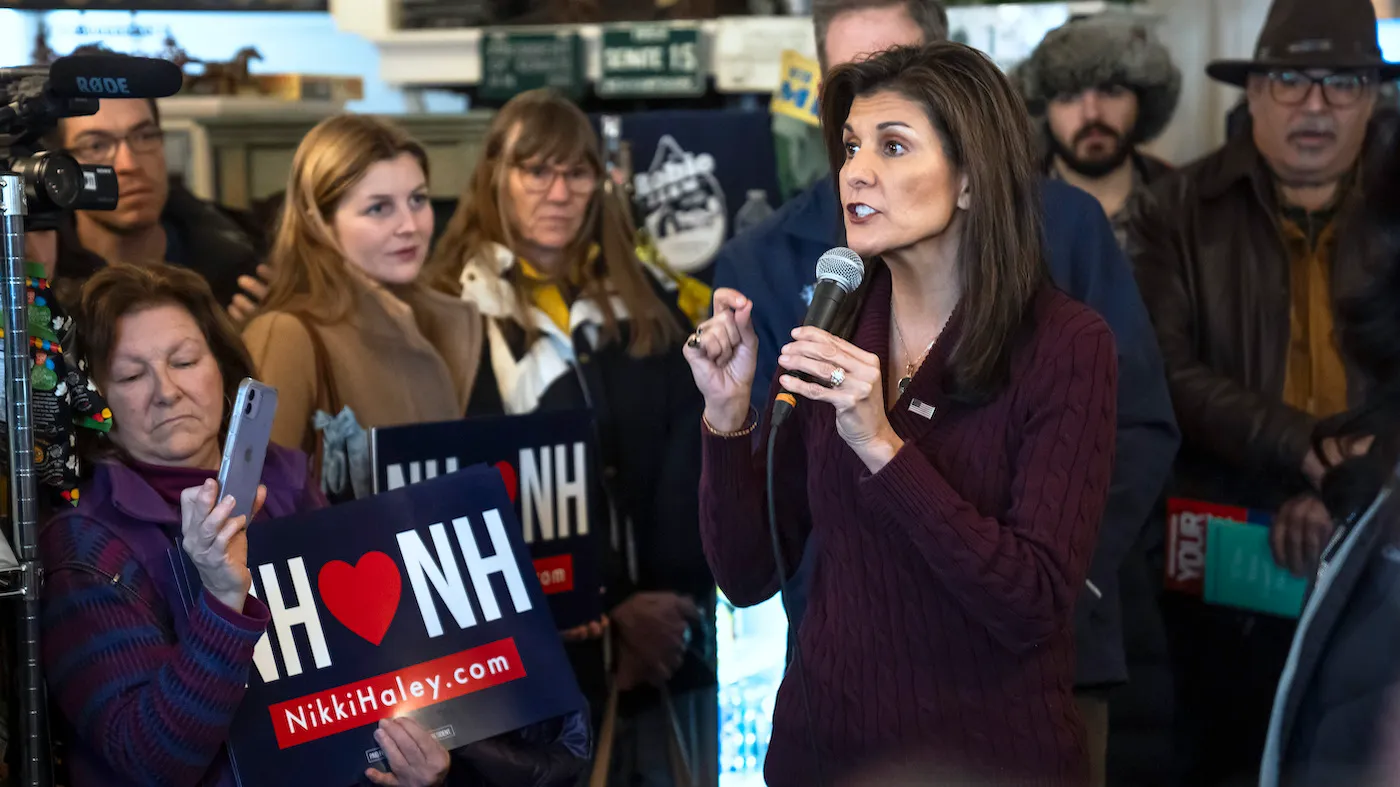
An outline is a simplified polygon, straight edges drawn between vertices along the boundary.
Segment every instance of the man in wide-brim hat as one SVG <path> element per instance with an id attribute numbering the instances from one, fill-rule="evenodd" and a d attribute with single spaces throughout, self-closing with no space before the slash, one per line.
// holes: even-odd
<path id="1" fill-rule="evenodd" d="M 1128 203 L 1134 195 L 1170 170 L 1170 166 L 1138 149 L 1162 133 L 1175 112 L 1181 89 L 1181 75 L 1166 47 L 1153 35 L 1143 20 L 1129 13 L 1107 12 L 1077 19 L 1049 32 L 1028 58 L 1016 67 L 1012 74 L 1032 116 L 1039 121 L 1045 144 L 1045 167 L 1048 175 L 1065 180 L 1097 197 L 1123 240 Z"/>
<path id="2" fill-rule="evenodd" d="M 1380 54 L 1375 11 L 1369 0 L 1274 0 L 1252 59 L 1215 61 L 1206 70 L 1213 78 L 1245 88 L 1251 121 L 1222 148 L 1155 184 L 1133 213 L 1128 242 L 1163 354 L 1183 440 L 1176 468 L 1177 496 L 1275 513 L 1268 536 L 1273 560 L 1300 577 L 1312 576 L 1333 526 L 1316 494 L 1326 466 L 1311 444 L 1314 425 L 1357 402 L 1360 376 L 1341 354 L 1333 333 L 1334 300 L 1356 286 L 1362 274 L 1340 218 L 1357 196 L 1380 83 L 1400 75 Z M 1171 593 L 1164 603 L 1177 685 L 1180 783 L 1200 787 L 1256 783 L 1271 706 L 1296 622 L 1285 617 L 1254 613 Z M 1269 583 L 1260 579 L 1245 595 L 1269 596 Z M 1168 554 L 1168 566 L 1184 565 Z"/>

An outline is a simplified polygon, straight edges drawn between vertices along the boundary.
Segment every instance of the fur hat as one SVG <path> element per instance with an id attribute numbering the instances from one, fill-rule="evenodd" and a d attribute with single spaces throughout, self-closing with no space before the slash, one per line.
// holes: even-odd
<path id="1" fill-rule="evenodd" d="M 1048 33 L 1031 55 L 1012 71 L 1012 79 L 1021 92 L 1033 117 L 1043 118 L 1049 101 L 1058 95 L 1074 95 L 1094 87 L 1111 84 L 1123 85 L 1136 93 L 1139 100 L 1138 122 L 1132 138 L 1135 143 L 1147 142 L 1161 134 L 1173 116 L 1181 91 L 1181 74 L 1167 50 L 1149 31 L 1143 22 L 1128 15 L 1109 12 L 1072 21 Z"/>

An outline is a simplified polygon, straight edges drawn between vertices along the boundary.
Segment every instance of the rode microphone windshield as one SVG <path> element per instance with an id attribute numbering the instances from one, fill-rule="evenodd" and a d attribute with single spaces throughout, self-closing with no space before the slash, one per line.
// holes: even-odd
<path id="1" fill-rule="evenodd" d="M 53 62 L 49 69 L 49 91 L 54 95 L 63 98 L 160 98 L 176 94 L 183 86 L 183 74 L 180 68 L 170 61 L 116 54 L 94 54 L 63 57 Z"/>

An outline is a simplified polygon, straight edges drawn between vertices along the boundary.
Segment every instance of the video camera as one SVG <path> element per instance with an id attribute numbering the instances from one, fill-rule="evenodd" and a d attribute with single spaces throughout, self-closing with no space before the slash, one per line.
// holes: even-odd
<path id="1" fill-rule="evenodd" d="M 62 215 L 69 210 L 111 210 L 118 202 L 117 176 L 112 166 L 84 166 L 62 150 L 45 150 L 45 138 L 61 119 L 98 113 L 100 99 L 151 99 L 175 94 L 182 87 L 183 73 L 168 61 L 109 54 L 62 57 L 49 67 L 0 68 L 0 261 L 0 314 L 4 330 L 0 342 L 8 481 L 4 489 L 14 535 L 13 550 L 19 564 L 2 573 L 15 575 L 0 587 L 0 597 L 18 597 L 17 652 L 12 663 L 16 679 L 19 734 L 10 736 L 10 745 L 18 755 L 19 784 L 36 787 L 48 784 L 46 700 L 41 666 L 39 595 L 42 572 L 37 550 L 38 509 L 32 380 L 36 380 L 32 349 L 52 350 L 48 341 L 31 344 L 30 279 L 26 273 L 25 232 L 56 228 Z"/>
<path id="2" fill-rule="evenodd" d="M 55 229 L 62 213 L 75 210 L 113 210 L 118 202 L 118 188 L 114 167 L 107 165 L 82 165 L 66 152 L 45 149 L 45 138 L 61 119 L 96 114 L 100 99 L 152 99 L 176 94 L 183 84 L 183 73 L 170 61 L 116 54 L 64 56 L 50 66 L 0 67 L 0 172 L 14 172 L 22 178 L 27 206 L 25 230 Z"/>

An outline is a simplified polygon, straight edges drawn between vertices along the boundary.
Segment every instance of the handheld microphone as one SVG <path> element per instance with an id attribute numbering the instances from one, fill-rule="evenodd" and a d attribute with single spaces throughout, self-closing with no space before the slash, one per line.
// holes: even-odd
<path id="1" fill-rule="evenodd" d="M 183 85 L 183 71 L 172 62 L 161 59 L 108 54 L 62 56 L 49 67 L 49 90 L 52 95 L 62 98 L 160 98 L 177 94 Z"/>
<path id="2" fill-rule="evenodd" d="M 864 263 L 858 254 L 846 247 L 835 247 L 826 252 L 819 258 L 816 268 L 817 282 L 803 324 L 829 331 L 845 297 L 855 291 L 862 282 L 865 271 Z M 784 391 L 776 396 L 771 422 L 774 429 L 786 420 L 796 405 L 796 399 L 791 393 Z M 793 375 L 806 379 L 811 379 L 800 372 Z"/>

